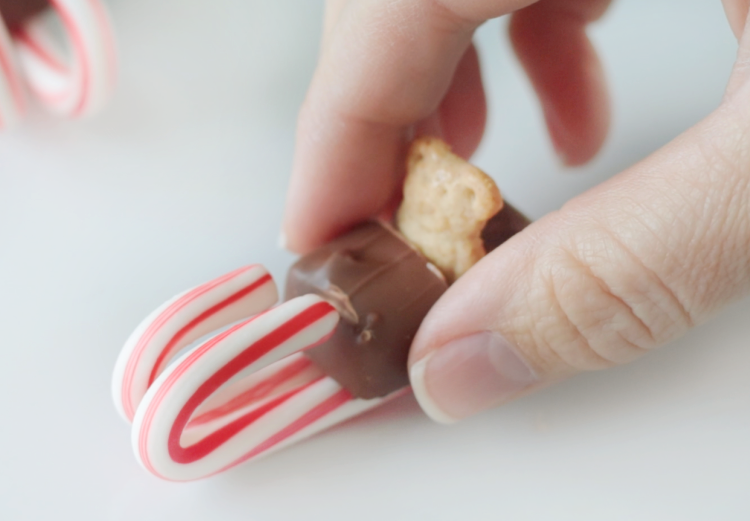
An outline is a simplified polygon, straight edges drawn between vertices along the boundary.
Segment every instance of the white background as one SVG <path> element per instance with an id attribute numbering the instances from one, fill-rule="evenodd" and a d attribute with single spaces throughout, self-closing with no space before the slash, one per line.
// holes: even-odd
<path id="1" fill-rule="evenodd" d="M 118 93 L 105 112 L 93 120 L 66 123 L 36 111 L 18 132 L 0 136 L 0 379 L 0 519 L 161 520 L 442 519 L 577 520 L 735 520 L 750 518 L 750 322 L 750 302 L 739 303 L 685 338 L 627 367 L 586 375 L 451 428 L 431 424 L 408 397 L 269 458 L 202 482 L 176 484 L 159 481 L 138 467 L 131 452 L 129 427 L 114 414 L 108 383 L 120 345 L 143 316 L 174 293 L 250 262 L 262 262 L 281 280 L 292 256 L 275 248 L 291 159 L 295 116 L 316 60 L 322 2 L 225 0 L 131 0 L 111 5 L 119 38 L 121 72 Z M 507 197 L 534 218 L 559 207 L 564 201 L 648 154 L 706 115 L 719 103 L 737 47 L 717 0 L 622 0 L 590 31 L 603 56 L 614 99 L 614 128 L 602 154 L 581 171 L 561 170 L 544 135 L 540 111 L 506 43 L 503 20 L 485 25 L 478 34 L 491 110 L 487 135 L 475 162 L 495 176 Z"/>

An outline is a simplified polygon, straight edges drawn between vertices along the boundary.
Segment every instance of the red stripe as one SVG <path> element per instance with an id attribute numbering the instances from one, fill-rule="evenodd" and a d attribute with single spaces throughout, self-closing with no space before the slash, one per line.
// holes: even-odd
<path id="1" fill-rule="evenodd" d="M 270 396 L 274 389 L 309 369 L 312 365 L 309 359 L 302 357 L 281 369 L 256 385 L 233 398 L 222 405 L 192 419 L 186 428 L 196 427 L 229 415 L 252 404 Z"/>
<path id="2" fill-rule="evenodd" d="M 238 276 L 258 267 L 258 265 L 250 265 L 236 270 L 195 288 L 189 291 L 173 303 L 151 323 L 138 341 L 128 361 L 123 379 L 122 399 L 124 411 L 131 422 L 135 414 L 135 410 L 132 400 L 132 386 L 136 371 L 140 364 L 140 360 L 151 341 L 160 328 L 178 312 L 195 299 Z"/>
<path id="3" fill-rule="evenodd" d="M 201 323 L 232 304 L 240 300 L 262 286 L 272 281 L 270 274 L 266 274 L 251 284 L 210 308 L 199 315 L 178 331 L 166 345 L 157 358 L 150 374 L 147 385 L 150 387 L 158 375 L 161 371 L 161 367 L 167 357 L 181 340 L 190 332 Z"/>
<path id="4" fill-rule="evenodd" d="M 70 72 L 69 68 L 64 64 L 60 62 L 43 46 L 39 42 L 35 40 L 24 30 L 19 30 L 14 34 L 15 38 L 21 42 L 39 59 L 47 66 L 63 74 L 69 74 Z"/>
<path id="5" fill-rule="evenodd" d="M 231 423 L 207 436 L 200 441 L 191 446 L 183 448 L 180 444 L 179 440 L 181 432 L 173 436 L 174 428 L 170 435 L 168 444 L 170 455 L 175 462 L 184 464 L 191 463 L 203 458 L 225 443 L 239 432 L 291 398 L 323 378 L 322 376 L 315 380 L 283 394 L 244 415 Z"/>
<path id="6" fill-rule="evenodd" d="M 40 90 L 39 86 L 33 86 L 33 90 L 36 96 L 41 99 L 47 103 L 53 104 L 57 103 L 66 98 L 69 94 L 69 89 L 65 91 L 55 92 L 47 92 Z M 70 85 L 68 83 L 68 88 Z"/>
<path id="7" fill-rule="evenodd" d="M 180 444 L 180 437 L 194 411 L 213 393 L 222 385 L 235 375 L 307 327 L 335 311 L 331 305 L 323 301 L 312 305 L 249 346 L 207 379 L 191 396 L 179 412 L 170 431 L 168 439 L 168 450 L 173 461 L 184 464 L 193 462 L 206 456 L 263 415 L 288 399 L 301 389 L 295 390 L 280 397 L 266 405 L 239 418 L 191 446 L 183 448 Z M 179 378 L 178 370 L 171 374 L 172 382 Z M 155 400 L 150 408 L 155 409 L 159 402 Z M 183 371 L 191 364 L 184 364 Z M 148 429 L 151 425 L 143 425 Z"/>
<path id="8" fill-rule="evenodd" d="M 2 68 L 3 73 L 6 77 L 13 97 L 18 107 L 20 111 L 23 106 L 23 99 L 20 86 L 10 59 L 6 53 L 6 49 L 0 46 L 0 68 Z M 2 23 L 1 18 L 0 23 Z"/>
<path id="9" fill-rule="evenodd" d="M 90 6 L 96 17 L 101 32 L 107 58 L 106 63 L 108 67 L 107 75 L 111 86 L 115 85 L 116 79 L 116 55 L 114 47 L 114 39 L 112 36 L 112 31 L 108 17 L 105 12 L 102 3 L 96 0 L 89 0 Z"/>
<path id="10" fill-rule="evenodd" d="M 84 43 L 79 30 L 75 22 L 62 7 L 58 0 L 49 0 L 60 17 L 63 24 L 66 28 L 69 36 L 72 41 L 74 51 L 79 58 L 81 63 L 81 94 L 77 104 L 74 108 L 72 114 L 77 115 L 83 111 L 87 99 L 90 86 L 90 67 L 89 58 L 86 52 L 86 47 Z"/>
<path id="11" fill-rule="evenodd" d="M 343 405 L 354 398 L 347 389 L 342 389 L 325 400 L 286 427 L 267 439 L 245 455 L 228 466 L 216 472 L 221 472 L 246 461 L 266 451 L 307 427 L 315 422 Z"/>
<path id="12" fill-rule="evenodd" d="M 142 461 L 147 470 L 158 476 L 160 476 L 151 465 L 148 459 L 147 446 L 147 434 L 159 405 L 167 392 L 184 373 L 188 369 L 198 361 L 208 351 L 212 349 L 217 344 L 252 321 L 257 320 L 262 314 L 239 323 L 212 338 L 191 352 L 188 356 L 169 376 L 167 380 L 162 386 L 158 388 L 155 396 L 152 400 L 150 406 L 145 413 L 141 428 L 142 435 L 139 440 L 139 452 Z"/>

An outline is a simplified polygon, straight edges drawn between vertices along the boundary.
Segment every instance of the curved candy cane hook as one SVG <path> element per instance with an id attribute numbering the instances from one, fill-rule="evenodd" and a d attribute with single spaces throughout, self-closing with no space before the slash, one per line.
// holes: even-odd
<path id="1" fill-rule="evenodd" d="M 15 52 L 10 37 L 4 24 L 0 22 L 0 131 L 12 127 L 22 118 L 25 111 L 25 104 Z"/>
<path id="2" fill-rule="evenodd" d="M 270 309 L 277 298 L 275 285 L 264 267 L 255 265 L 242 268 L 192 289 L 170 300 L 150 315 L 131 336 L 118 359 L 113 380 L 113 396 L 118 409 L 124 417 L 133 421 L 133 447 L 139 461 L 147 470 L 165 479 L 181 481 L 206 477 L 304 438 L 380 404 L 386 399 L 364 400 L 355 399 L 335 381 L 320 371 L 300 352 L 326 340 L 338 324 L 338 313 L 329 303 L 314 295 L 301 296 Z M 168 362 L 179 351 L 204 334 L 261 311 L 259 315 L 241 321 L 190 350 L 168 367 Z"/>
<path id="3" fill-rule="evenodd" d="M 99 0 L 50 0 L 50 4 L 63 29 L 70 52 L 66 53 L 59 43 L 54 38 L 44 19 L 44 14 L 36 16 L 24 24 L 14 35 L 20 61 L 31 90 L 49 109 L 62 114 L 77 117 L 94 112 L 108 99 L 114 89 L 116 65 L 114 38 L 108 14 Z"/>
<path id="4" fill-rule="evenodd" d="M 168 301 L 149 315 L 130 336 L 121 352 L 116 365 L 113 380 L 113 396 L 117 409 L 126 420 L 132 421 L 138 406 L 148 388 L 165 368 L 168 361 L 183 348 L 203 336 L 223 326 L 266 310 L 277 301 L 278 295 L 276 287 L 270 275 L 262 266 L 252 265 L 235 270 L 214 280 L 184 292 Z"/>

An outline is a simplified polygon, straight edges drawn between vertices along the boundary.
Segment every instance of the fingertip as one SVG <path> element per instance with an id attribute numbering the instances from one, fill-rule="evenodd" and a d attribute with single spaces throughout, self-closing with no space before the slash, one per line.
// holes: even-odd
<path id="1" fill-rule="evenodd" d="M 476 48 L 472 45 L 465 52 L 456 69 L 451 85 L 442 101 L 438 110 L 441 131 L 443 139 L 450 144 L 454 153 L 466 159 L 470 158 L 477 148 L 482 138 L 486 124 L 487 110 L 486 98 L 481 73 L 479 58 Z"/>
<path id="2" fill-rule="evenodd" d="M 449 341 L 428 354 L 411 366 L 410 377 L 415 396 L 425 413 L 437 422 L 447 424 L 469 417 L 507 402 L 538 383 L 539 377 L 521 357 L 516 349 L 498 332 L 486 330 L 471 333 Z"/>
<path id="3" fill-rule="evenodd" d="M 299 253 L 305 253 L 321 245 L 354 226 L 378 214 L 389 204 L 398 191 L 403 175 L 403 160 L 405 152 L 405 136 L 402 127 L 347 115 L 308 100 L 299 117 L 295 153 L 286 202 L 283 229 L 286 235 L 288 248 Z"/>
<path id="4" fill-rule="evenodd" d="M 579 103 L 569 103 L 565 100 L 555 99 L 542 103 L 545 121 L 555 153 L 563 165 L 567 167 L 572 167 L 584 165 L 594 158 L 602 148 L 609 130 L 611 116 L 606 90 L 602 88 L 591 92 L 588 99 Z M 578 115 L 572 112 L 578 110 Z"/>
<path id="5" fill-rule="evenodd" d="M 288 250 L 288 240 L 285 233 L 282 228 L 282 230 L 279 234 L 277 240 L 277 247 L 282 250 Z"/>
<path id="6" fill-rule="evenodd" d="M 297 191 L 293 187 L 289 187 L 282 226 L 277 239 L 277 247 L 283 250 L 298 254 L 304 254 L 310 251 L 319 245 L 316 239 L 317 229 L 309 226 L 303 217 L 306 208 L 302 205 L 298 204 L 297 197 Z"/>
<path id="7" fill-rule="evenodd" d="M 412 389 L 415 397 L 423 412 L 431 419 L 437 423 L 448 425 L 455 423 L 459 420 L 448 414 L 439 407 L 428 390 L 426 384 L 425 377 L 425 373 L 428 361 L 431 357 L 430 353 L 422 359 L 412 365 L 409 372 Z"/>
<path id="8" fill-rule="evenodd" d="M 747 0 L 722 0 L 722 2 L 727 19 L 731 29 L 737 40 L 741 39 L 744 29 L 750 6 L 750 2 Z"/>
<path id="9" fill-rule="evenodd" d="M 578 16 L 563 15 L 559 12 L 549 12 L 541 8 L 533 10 L 522 10 L 513 16 L 510 26 L 510 37 L 515 51 L 539 98 L 554 149 L 563 164 L 567 166 L 578 166 L 590 161 L 603 146 L 610 126 L 610 104 L 602 67 L 595 50 L 585 33 L 586 19 Z"/>

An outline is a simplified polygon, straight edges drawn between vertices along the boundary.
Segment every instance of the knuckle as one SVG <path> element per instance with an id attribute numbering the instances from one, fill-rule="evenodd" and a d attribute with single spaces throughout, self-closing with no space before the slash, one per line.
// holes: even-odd
<path id="1" fill-rule="evenodd" d="M 534 268 L 539 277 L 537 293 L 529 295 L 535 323 L 533 345 L 542 364 L 555 371 L 574 371 L 602 369 L 631 361 L 650 349 L 676 337 L 691 325 L 692 320 L 675 295 L 659 276 L 642 262 L 612 233 L 604 229 L 586 229 L 585 239 L 571 241 L 572 246 L 547 250 Z"/>
<path id="2" fill-rule="evenodd" d="M 411 125 L 431 115 L 439 106 L 454 78 L 455 66 L 471 43 L 474 31 L 480 22 L 467 18 L 449 2 L 442 0 L 402 1 L 389 0 L 355 5 L 343 21 L 327 36 L 311 87 L 317 103 L 325 103 L 343 120 L 379 125 L 398 126 Z"/>

